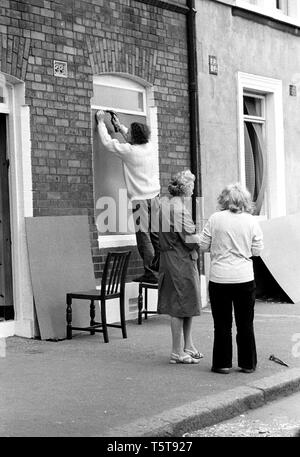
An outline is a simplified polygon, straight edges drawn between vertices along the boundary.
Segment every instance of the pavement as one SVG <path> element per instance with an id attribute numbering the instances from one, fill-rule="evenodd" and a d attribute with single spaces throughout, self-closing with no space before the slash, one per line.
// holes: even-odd
<path id="1" fill-rule="evenodd" d="M 169 365 L 171 336 L 168 316 L 151 315 L 139 326 L 136 319 L 127 323 L 128 338 L 123 340 L 120 329 L 109 328 L 110 343 L 104 344 L 102 334 L 77 333 L 72 339 L 55 342 L 13 337 L 7 338 L 0 351 L 0 437 L 181 437 L 185 434 L 236 416 L 252 408 L 260 407 L 273 400 L 300 390 L 300 303 L 296 304 L 256 301 L 255 328 L 258 356 L 258 368 L 253 374 L 239 373 L 236 361 L 236 351 L 234 343 L 234 367 L 229 376 L 210 372 L 213 340 L 213 324 L 210 308 L 205 308 L 200 316 L 194 319 L 193 333 L 195 345 L 205 356 L 198 365 Z M 268 359 L 271 354 L 287 363 L 288 368 Z"/>

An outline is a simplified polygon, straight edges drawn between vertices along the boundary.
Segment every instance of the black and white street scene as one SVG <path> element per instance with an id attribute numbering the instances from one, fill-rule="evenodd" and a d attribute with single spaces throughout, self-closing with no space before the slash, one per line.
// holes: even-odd
<path id="1" fill-rule="evenodd" d="M 95 438 L 104 454 L 148 455 L 195 452 L 205 440 L 233 438 L 271 442 L 270 438 L 289 440 L 300 436 L 300 23 L 300 0 L 0 0 L 0 438 Z"/>

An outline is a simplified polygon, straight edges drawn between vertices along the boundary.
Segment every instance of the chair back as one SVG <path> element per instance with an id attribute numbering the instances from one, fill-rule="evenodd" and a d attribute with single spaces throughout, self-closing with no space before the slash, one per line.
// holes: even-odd
<path id="1" fill-rule="evenodd" d="M 105 263 L 102 276 L 101 287 L 101 295 L 104 296 L 112 295 L 122 293 L 124 293 L 125 281 L 129 259 L 132 251 L 126 251 L 124 252 L 108 252 Z"/>

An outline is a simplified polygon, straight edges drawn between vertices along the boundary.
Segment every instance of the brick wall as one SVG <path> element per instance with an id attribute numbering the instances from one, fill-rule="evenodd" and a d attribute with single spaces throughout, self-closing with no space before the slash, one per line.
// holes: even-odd
<path id="1" fill-rule="evenodd" d="M 31 0 L 25 1 L 1 0 L 0 13 L 0 70 L 25 82 L 26 102 L 30 108 L 34 216 L 88 214 L 90 222 L 93 258 L 97 278 L 101 269 L 104 251 L 98 251 L 94 215 L 91 123 L 90 99 L 93 95 L 92 76 L 104 72 L 119 72 L 140 77 L 153 85 L 158 114 L 161 190 L 165 193 L 170 174 L 190 166 L 189 138 L 186 21 L 185 15 L 132 0 L 109 1 L 105 0 Z M 68 78 L 53 77 L 53 60 L 65 61 L 68 65 Z M 130 266 L 130 274 L 135 274 L 140 266 L 138 254 L 134 252 Z M 185 4 L 182 0 L 178 4 Z"/>

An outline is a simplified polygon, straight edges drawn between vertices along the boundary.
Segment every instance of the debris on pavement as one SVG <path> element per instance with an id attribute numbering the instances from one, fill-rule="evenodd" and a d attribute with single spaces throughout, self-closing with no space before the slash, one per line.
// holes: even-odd
<path id="1" fill-rule="evenodd" d="M 285 362 L 278 358 L 273 355 L 270 355 L 269 360 L 287 367 L 289 367 L 289 365 L 285 363 Z"/>

